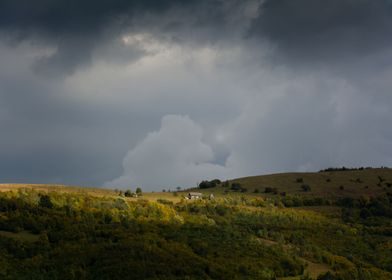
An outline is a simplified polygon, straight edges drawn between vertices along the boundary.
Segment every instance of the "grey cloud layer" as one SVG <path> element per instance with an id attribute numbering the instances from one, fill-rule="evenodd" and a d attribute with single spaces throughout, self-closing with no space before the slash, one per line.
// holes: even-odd
<path id="1" fill-rule="evenodd" d="M 391 47 L 392 11 L 392 2 L 387 0 L 366 0 L 362 1 L 344 0 L 332 0 L 328 1 L 318 0 L 300 0 L 296 1 L 284 0 L 266 0 L 260 8 L 260 16 L 253 21 L 249 32 L 249 36 L 258 36 L 269 39 L 277 45 L 284 55 L 289 55 L 297 58 L 297 62 L 302 59 L 309 60 L 316 62 L 320 60 L 325 62 L 331 59 L 342 59 L 346 56 L 354 56 L 364 55 Z"/>
<path id="2" fill-rule="evenodd" d="M 238 6 L 242 7 L 241 1 L 215 1 L 143 0 L 130 1 L 118 0 L 112 1 L 106 0 L 92 1 L 88 0 L 82 1 L 20 1 L 2 0 L 0 4 L 0 28 L 11 41 L 32 40 L 49 44 L 55 49 L 53 53 L 43 57 L 37 61 L 36 70 L 51 75 L 70 75 L 80 66 L 91 66 L 93 52 L 102 45 L 121 46 L 121 36 L 130 32 L 148 32 L 169 40 L 185 40 L 180 37 L 192 37 L 188 30 L 199 31 L 194 41 L 199 41 L 203 35 L 203 41 L 214 40 L 215 37 L 225 37 L 220 35 L 236 10 Z M 145 50 L 130 46 L 122 56 L 122 60 L 134 60 L 146 54 Z"/>
<path id="3" fill-rule="evenodd" d="M 280 171 L 312 170 L 339 165 L 392 165 L 391 96 L 392 55 L 390 30 L 392 26 L 391 1 L 312 0 L 182 1 L 0 1 L 0 126 L 2 133 L 0 140 L 0 181 L 80 184 L 125 187 L 140 185 L 149 190 L 181 186 L 193 186 L 202 179 L 218 177 L 225 178 Z"/>

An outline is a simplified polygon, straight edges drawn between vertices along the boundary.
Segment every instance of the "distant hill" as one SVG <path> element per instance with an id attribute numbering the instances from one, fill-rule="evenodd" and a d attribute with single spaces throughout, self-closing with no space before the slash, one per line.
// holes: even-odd
<path id="1" fill-rule="evenodd" d="M 227 182 L 223 182 L 214 188 L 205 189 L 204 192 L 223 193 L 231 193 L 236 192 L 231 189 L 232 184 L 240 184 L 244 194 L 255 194 L 253 195 L 265 194 L 266 188 L 272 189 L 276 189 L 278 194 L 283 193 L 291 195 L 298 194 L 303 195 L 328 197 L 333 198 L 346 197 L 377 196 L 392 191 L 392 169 L 386 168 L 370 168 L 368 169 L 337 171 L 328 171 L 308 173 L 284 173 L 247 177 L 234 179 Z"/>

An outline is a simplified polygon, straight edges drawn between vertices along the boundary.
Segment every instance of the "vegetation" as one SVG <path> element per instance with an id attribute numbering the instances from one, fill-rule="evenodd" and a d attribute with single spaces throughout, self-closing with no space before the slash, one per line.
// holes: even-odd
<path id="1" fill-rule="evenodd" d="M 287 173 L 248 177 L 231 180 L 229 184 L 239 183 L 242 187 L 251 190 L 253 194 L 255 189 L 258 189 L 260 193 L 264 193 L 266 188 L 276 188 L 279 193 L 284 192 L 288 195 L 300 195 L 333 198 L 351 196 L 358 198 L 361 196 L 376 196 L 384 194 L 388 191 L 392 191 L 392 169 L 384 168 L 345 168 L 343 173 L 341 170 L 333 171 L 327 171 L 339 168 L 333 168 L 327 169 L 322 172 L 310 173 Z M 309 185 L 312 190 L 304 191 L 301 185 Z M 215 190 L 218 191 L 219 185 Z"/>
<path id="2" fill-rule="evenodd" d="M 351 280 L 392 279 L 392 194 L 386 183 L 392 182 L 390 170 L 365 169 L 337 173 L 346 175 L 342 177 L 333 173 L 274 175 L 251 185 L 249 179 L 238 179 L 200 190 L 205 193 L 214 193 L 215 199 L 187 200 L 178 188 L 177 197 L 170 193 L 139 193 L 138 197 L 120 191 L 56 187 L 4 187 L 0 195 L 0 279 L 263 279 L 294 279 Z M 349 189 L 356 187 L 358 193 L 338 189 L 343 184 Z M 305 191 L 300 185 L 312 186 L 311 190 Z M 323 192 L 318 182 L 329 188 Z M 287 188 L 281 182 L 292 183 Z M 242 192 L 246 188 L 250 188 L 251 192 Z M 331 178 L 331 182 L 326 182 L 325 177 Z M 304 178 L 298 183 L 296 178 Z"/>
<path id="3" fill-rule="evenodd" d="M 305 184 L 301 185 L 302 190 L 305 192 L 311 191 L 311 187 L 309 185 Z"/>
<path id="4" fill-rule="evenodd" d="M 206 180 L 202 181 L 199 185 L 199 188 L 203 189 L 212 188 L 216 187 L 216 186 L 221 184 L 221 181 L 219 179 L 215 179 L 210 181 Z"/>

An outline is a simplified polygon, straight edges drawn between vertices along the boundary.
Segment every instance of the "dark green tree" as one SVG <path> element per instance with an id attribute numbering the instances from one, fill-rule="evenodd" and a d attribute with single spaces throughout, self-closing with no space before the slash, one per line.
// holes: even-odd
<path id="1" fill-rule="evenodd" d="M 40 207 L 49 208 L 49 209 L 53 208 L 54 205 L 53 204 L 51 200 L 50 196 L 45 194 L 46 195 L 40 195 L 39 204 Z"/>

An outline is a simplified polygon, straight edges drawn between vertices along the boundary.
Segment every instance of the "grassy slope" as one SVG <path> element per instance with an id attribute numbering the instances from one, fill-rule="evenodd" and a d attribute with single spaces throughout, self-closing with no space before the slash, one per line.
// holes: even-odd
<path id="1" fill-rule="evenodd" d="M 285 173 L 255 176 L 234 179 L 229 182 L 234 183 L 240 183 L 242 187 L 248 189 L 247 193 L 241 193 L 241 195 L 264 195 L 264 191 L 266 187 L 270 187 L 277 188 L 279 192 L 285 192 L 288 194 L 297 194 L 314 196 L 333 197 L 345 197 L 376 196 L 388 191 L 392 191 L 392 187 L 388 187 L 387 184 L 392 184 L 392 169 L 367 169 L 363 170 L 325 172 L 305 173 Z M 52 191 L 72 193 L 83 193 L 95 196 L 119 196 L 116 192 L 110 189 L 93 188 L 59 185 L 27 184 L 0 184 L 0 191 L 7 191 L 27 188 L 42 191 Z M 161 198 L 177 202 L 187 194 L 188 190 L 182 190 L 176 197 L 173 193 L 165 192 L 158 192 L 144 193 L 142 198 L 151 201 Z M 223 195 L 227 188 L 219 186 L 215 188 L 202 190 L 199 191 L 207 194 L 212 193 L 219 196 Z M 304 183 L 311 187 L 311 192 L 303 192 L 301 187 Z M 303 178 L 303 183 L 296 182 L 297 178 Z M 383 178 L 384 182 L 380 183 L 379 177 Z M 257 194 L 253 194 L 256 189 L 260 192 Z M 127 198 L 130 200 L 137 200 L 134 198 Z M 339 189 L 343 185 L 343 190 Z"/>
<path id="2" fill-rule="evenodd" d="M 240 178 L 229 181 L 232 183 L 235 182 L 239 183 L 248 190 L 247 194 L 252 194 L 256 188 L 262 194 L 266 187 L 278 188 L 278 192 L 285 192 L 288 194 L 295 194 L 319 196 L 330 197 L 358 197 L 362 195 L 367 196 L 376 196 L 388 191 L 392 191 L 392 188 L 387 186 L 387 183 L 392 184 L 392 169 L 364 169 L 366 170 L 346 171 L 323 172 L 311 173 L 284 173 Z M 219 186 L 213 189 L 205 189 L 206 193 L 211 192 L 218 194 L 223 193 L 225 189 Z M 303 192 L 301 188 L 301 184 L 308 184 L 311 188 L 311 192 Z M 296 182 L 297 178 L 304 178 L 302 183 Z M 380 184 L 379 176 L 385 180 Z M 343 185 L 343 191 L 339 188 Z"/>
<path id="3" fill-rule="evenodd" d="M 83 193 L 95 196 L 109 196 L 115 194 L 113 190 L 99 188 L 83 187 L 77 186 L 73 186 L 45 184 L 0 184 L 0 191 L 11 191 L 21 189 L 30 189 L 38 191 L 43 191 L 48 192 L 52 191 L 70 193 L 76 193 L 83 194 Z"/>

